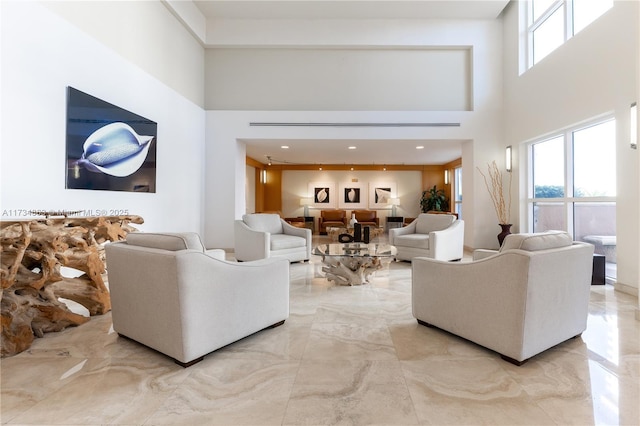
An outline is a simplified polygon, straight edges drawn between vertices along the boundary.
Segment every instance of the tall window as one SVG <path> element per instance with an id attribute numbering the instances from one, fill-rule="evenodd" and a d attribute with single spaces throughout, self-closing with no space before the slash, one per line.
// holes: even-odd
<path id="1" fill-rule="evenodd" d="M 530 231 L 539 232 L 550 230 L 566 230 L 572 234 L 575 240 L 590 242 L 596 246 L 596 252 L 605 255 L 608 264 L 616 264 L 615 246 L 616 226 L 616 145 L 615 120 L 611 119 L 583 127 L 570 129 L 557 136 L 530 144 L 530 189 L 529 199 Z"/>
<path id="2" fill-rule="evenodd" d="M 527 35 L 528 43 L 528 67 L 533 66 L 554 50 L 591 23 L 613 6 L 613 0 L 529 0 L 526 11 L 528 27 Z"/>
<path id="3" fill-rule="evenodd" d="M 458 214 L 458 218 L 462 220 L 462 167 L 458 167 L 454 169 L 454 208 L 455 206 L 454 212 Z"/>

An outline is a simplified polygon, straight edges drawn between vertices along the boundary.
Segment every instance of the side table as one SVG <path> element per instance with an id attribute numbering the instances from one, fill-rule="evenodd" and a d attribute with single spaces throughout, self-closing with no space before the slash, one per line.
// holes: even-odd
<path id="1" fill-rule="evenodd" d="M 397 228 L 401 228 L 403 226 L 403 222 L 404 218 L 399 216 L 388 216 L 386 219 L 385 228 L 385 232 L 387 232 L 388 234 L 389 229 Z"/>
<path id="2" fill-rule="evenodd" d="M 312 234 L 316 233 L 315 232 L 315 218 L 312 216 L 304 216 L 304 219 L 305 227 L 311 230 Z"/>
<path id="3" fill-rule="evenodd" d="M 606 260 L 605 255 L 599 254 L 594 253 L 593 258 L 593 265 L 592 280 L 591 285 L 606 285 Z"/>

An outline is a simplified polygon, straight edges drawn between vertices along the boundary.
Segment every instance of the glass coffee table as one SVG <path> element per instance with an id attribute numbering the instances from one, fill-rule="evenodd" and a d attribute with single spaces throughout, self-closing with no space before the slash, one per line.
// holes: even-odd
<path id="1" fill-rule="evenodd" d="M 391 259 L 396 255 L 397 251 L 395 247 L 388 244 L 384 244 L 372 243 L 368 244 L 362 243 L 335 243 L 331 244 L 323 244 L 316 246 L 312 254 L 322 256 L 323 267 L 322 271 L 326 273 L 326 278 L 340 285 L 358 285 L 367 284 L 370 276 L 377 270 L 382 269 L 382 261 L 386 259 Z"/>

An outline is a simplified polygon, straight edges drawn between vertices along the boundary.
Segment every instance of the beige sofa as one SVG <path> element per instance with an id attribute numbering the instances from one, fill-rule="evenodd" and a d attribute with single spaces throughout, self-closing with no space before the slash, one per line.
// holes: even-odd
<path id="1" fill-rule="evenodd" d="M 113 328 L 119 335 L 128 337 L 173 358 L 178 364 L 186 367 L 203 359 L 204 355 L 263 329 L 282 324 L 289 315 L 289 263 L 283 259 L 270 259 L 246 263 L 226 262 L 222 250 L 205 251 L 198 234 L 129 233 L 125 241 L 105 245 L 108 279 L 111 295 Z"/>
<path id="2" fill-rule="evenodd" d="M 410 261 L 414 258 L 419 256 L 448 261 L 462 259 L 464 249 L 464 222 L 449 214 L 428 214 L 423 213 L 406 226 L 389 230 L 389 243 L 397 248 L 396 259 Z"/>
<path id="3" fill-rule="evenodd" d="M 235 258 L 239 261 L 247 261 L 275 257 L 285 258 L 292 262 L 309 260 L 311 255 L 312 239 L 311 229 L 295 227 L 289 224 L 277 214 L 246 214 L 239 220 L 235 221 L 234 233 L 235 243 Z"/>
<path id="4" fill-rule="evenodd" d="M 566 232 L 551 232 L 540 234 L 513 234 L 506 237 L 499 252 L 482 250 L 473 262 L 451 263 L 425 258 L 414 258 L 412 264 L 412 307 L 414 317 L 421 323 L 445 330 L 497 352 L 505 359 L 518 365 L 535 355 L 580 334 L 586 329 L 591 282 L 593 245 L 574 241 Z"/>

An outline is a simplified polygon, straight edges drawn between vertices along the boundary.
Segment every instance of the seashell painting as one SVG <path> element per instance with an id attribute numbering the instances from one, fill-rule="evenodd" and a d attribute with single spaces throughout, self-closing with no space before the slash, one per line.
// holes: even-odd
<path id="1" fill-rule="evenodd" d="M 327 188 L 321 188 L 316 194 L 316 203 L 323 203 L 328 201 L 329 194 L 328 193 Z"/>
<path id="2" fill-rule="evenodd" d="M 347 198 L 349 202 L 354 202 L 356 197 L 356 192 L 354 188 L 352 188 L 348 191 L 347 196 Z"/>
<path id="3" fill-rule="evenodd" d="M 376 198 L 375 202 L 379 204 L 388 204 L 391 197 L 391 192 L 390 188 L 375 188 L 375 198 Z"/>
<path id="4" fill-rule="evenodd" d="M 143 164 L 146 158 L 154 136 L 138 135 L 135 130 L 125 123 L 115 122 L 102 127 L 91 134 L 84 142 L 82 157 L 75 163 L 90 171 L 118 177 L 126 177 L 136 172 Z"/>

